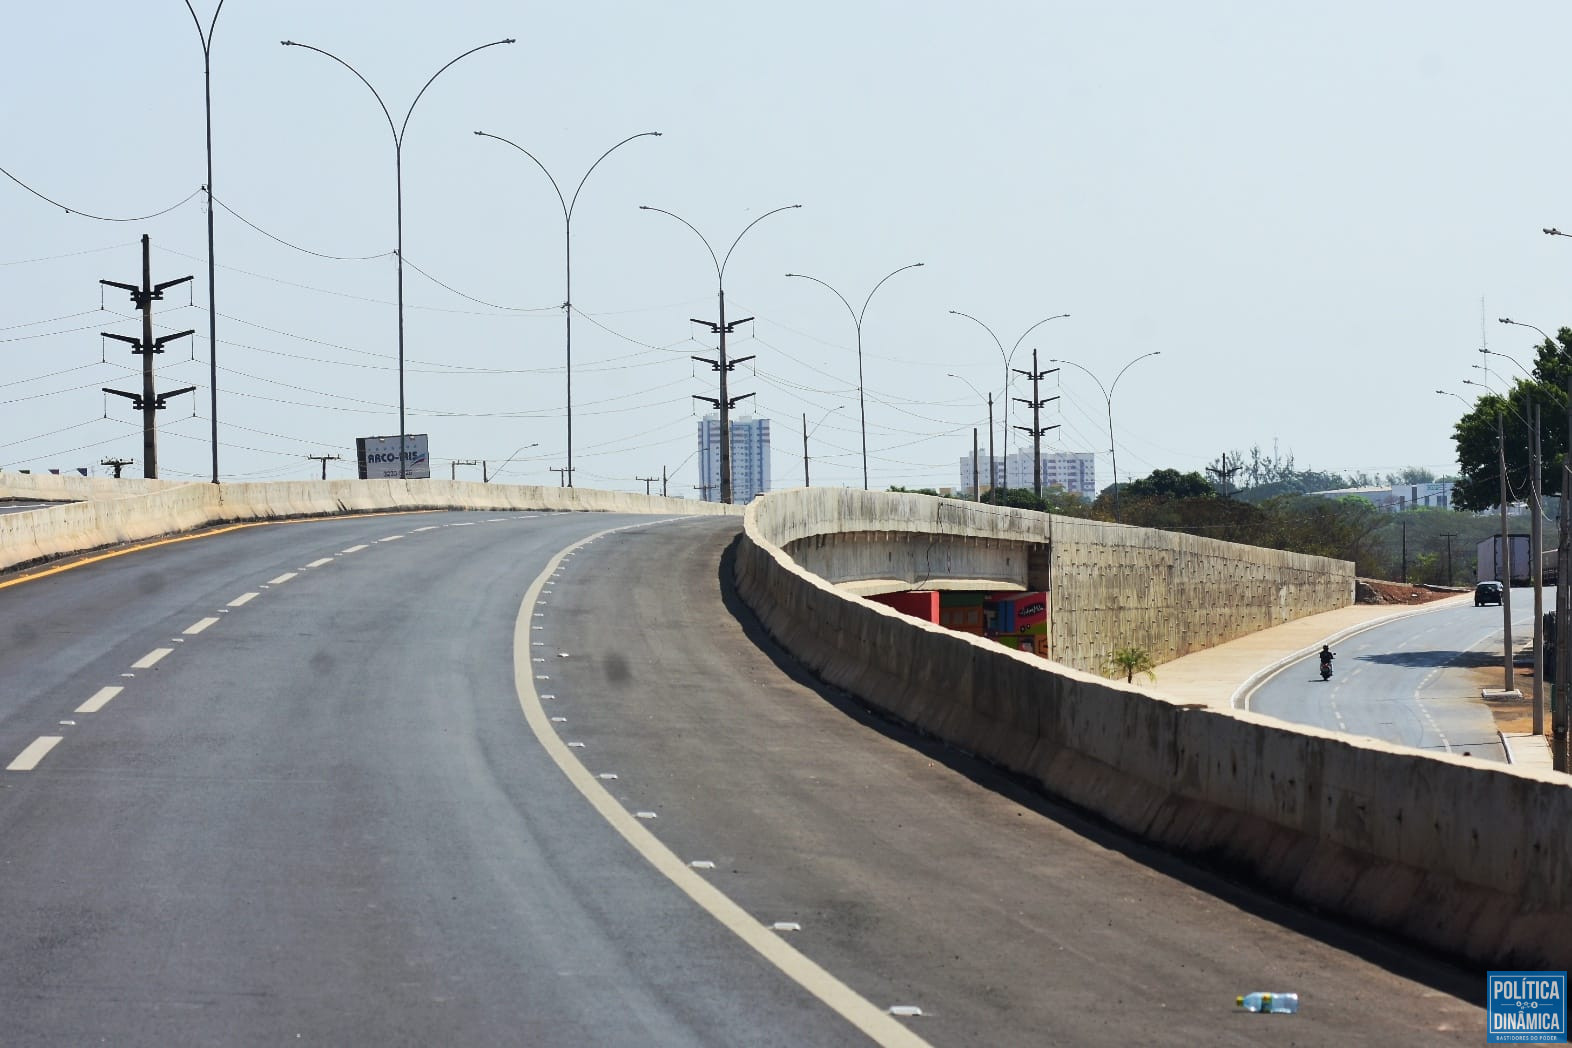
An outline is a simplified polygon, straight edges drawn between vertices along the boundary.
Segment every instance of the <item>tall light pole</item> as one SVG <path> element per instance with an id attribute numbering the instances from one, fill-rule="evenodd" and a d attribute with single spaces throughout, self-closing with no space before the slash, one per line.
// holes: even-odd
<path id="1" fill-rule="evenodd" d="M 861 416 L 861 444 L 863 481 L 865 491 L 869 488 L 866 433 L 866 409 L 865 405 L 862 339 L 862 325 L 864 316 L 873 296 L 885 282 L 895 275 L 908 269 L 922 267 L 925 263 L 917 262 L 896 269 L 880 280 L 869 293 L 860 312 L 855 310 L 838 290 L 823 280 L 806 274 L 788 273 L 784 275 L 810 280 L 830 290 L 845 305 L 852 317 L 856 333 L 857 347 L 859 401 Z"/>
<path id="2" fill-rule="evenodd" d="M 405 421 L 405 332 L 404 309 L 404 257 L 402 235 L 402 145 L 410 117 L 424 93 L 441 74 L 463 59 L 479 51 L 498 45 L 515 43 L 515 39 L 507 38 L 478 46 L 457 56 L 435 72 L 416 95 L 405 114 L 402 124 L 396 124 L 382 97 L 364 76 L 346 61 L 329 52 L 311 45 L 288 40 L 281 41 L 281 45 L 300 47 L 320 54 L 336 62 L 348 70 L 370 90 L 387 119 L 394 143 L 396 194 L 398 352 L 399 398 L 400 479 L 406 479 L 407 462 L 406 449 L 407 427 Z"/>
<path id="3" fill-rule="evenodd" d="M 811 486 L 809 478 L 809 463 L 808 440 L 811 434 L 824 424 L 832 413 L 839 410 L 841 406 L 837 405 L 829 409 L 810 430 L 807 425 L 807 415 L 803 413 L 803 449 L 804 487 Z"/>
<path id="4" fill-rule="evenodd" d="M 204 92 L 206 135 L 206 180 L 208 268 L 209 286 L 209 324 L 211 447 L 212 481 L 216 485 L 219 481 L 217 388 L 216 307 L 214 243 L 213 166 L 211 86 L 211 51 L 214 29 L 225 0 L 219 2 L 205 31 L 190 1 L 185 2 L 193 19 L 203 51 L 204 67 Z"/>
<path id="5" fill-rule="evenodd" d="M 1010 375 L 1013 356 L 1026 336 L 1038 327 L 1051 320 L 1070 317 L 1068 313 L 1046 317 L 1029 326 L 1016 341 L 1007 354 L 999 338 L 989 326 L 974 316 L 960 311 L 950 310 L 951 314 L 964 317 L 983 327 L 994 341 L 1001 354 L 1004 372 L 1004 384 L 1003 388 L 1004 404 L 1003 420 L 1004 432 L 1003 448 L 1005 463 L 1005 474 L 1004 485 L 1008 488 L 1009 425 L 1008 420 Z"/>
<path id="6" fill-rule="evenodd" d="M 766 218 L 784 211 L 799 208 L 801 203 L 776 208 L 761 215 L 746 226 L 731 244 L 724 257 L 718 257 L 709 242 L 691 223 L 670 211 L 642 204 L 639 209 L 663 214 L 675 219 L 699 237 L 711 256 L 717 275 L 719 323 L 715 327 L 719 337 L 719 359 L 716 366 L 719 373 L 719 395 L 715 402 L 719 412 L 720 434 L 720 502 L 730 504 L 732 500 L 730 408 L 734 405 L 728 393 L 728 375 L 732 364 L 727 357 L 726 337 L 729 331 L 725 313 L 724 286 L 724 271 L 734 250 L 747 233 Z"/>
<path id="7" fill-rule="evenodd" d="M 509 139 L 483 131 L 475 131 L 475 135 L 497 140 L 511 146 L 529 158 L 546 175 L 557 195 L 564 215 L 565 301 L 563 306 L 565 321 L 567 468 L 567 486 L 573 486 L 572 369 L 571 328 L 572 305 L 571 298 L 571 222 L 579 194 L 588 178 L 604 159 L 618 148 L 641 137 L 660 137 L 660 131 L 649 131 L 629 136 L 605 151 L 586 171 L 570 199 L 565 197 L 560 186 L 552 174 L 533 153 Z"/>
<path id="8" fill-rule="evenodd" d="M 995 457 L 994 438 L 993 397 L 990 389 L 986 396 L 988 415 L 990 473 L 990 504 L 998 505 L 998 469 Z M 977 482 L 975 428 L 974 431 L 973 478 L 975 501 L 981 502 L 980 487 Z M 947 376 L 963 381 L 979 399 L 985 396 L 968 380 L 957 373 L 947 373 Z"/>
<path id="9" fill-rule="evenodd" d="M 1094 373 L 1076 362 L 1061 358 L 1048 361 L 1052 363 L 1065 364 L 1076 368 L 1092 379 L 1104 396 L 1107 409 L 1111 465 L 1113 475 L 1114 509 L 1115 523 L 1120 521 L 1118 480 L 1112 409 L 1111 404 L 1113 394 L 1120 379 L 1134 364 L 1142 360 L 1160 355 L 1162 351 L 1151 351 L 1134 358 L 1124 365 L 1106 389 Z"/>

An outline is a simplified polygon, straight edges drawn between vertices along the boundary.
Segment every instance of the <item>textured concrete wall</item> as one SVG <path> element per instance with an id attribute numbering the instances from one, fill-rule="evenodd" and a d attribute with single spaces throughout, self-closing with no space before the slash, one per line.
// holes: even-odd
<path id="1" fill-rule="evenodd" d="M 1243 870 L 1284 894 L 1488 966 L 1562 969 L 1572 960 L 1572 835 L 1563 831 L 1572 815 L 1572 793 L 1561 779 L 1476 760 L 1341 737 L 1245 713 L 1191 707 L 916 620 L 840 591 L 795 563 L 768 528 L 779 524 L 797 541 L 821 509 L 799 493 L 769 496 L 749 508 L 735 566 L 739 591 L 774 637 L 824 679 L 911 724 L 1043 784 L 1048 790 L 1151 840 Z"/>
<path id="2" fill-rule="evenodd" d="M 816 487 L 773 494 L 754 504 L 759 528 L 813 574 L 839 584 L 871 579 L 901 580 L 917 587 L 953 579 L 986 579 L 1032 588 L 1042 581 L 1036 564 L 1047 550 L 1051 617 L 1050 653 L 1056 661 L 1094 673 L 1117 647 L 1146 648 L 1159 663 L 1300 617 L 1349 605 L 1353 600 L 1353 563 L 1165 532 L 932 497 Z"/>
<path id="3" fill-rule="evenodd" d="M 740 515 L 743 508 L 704 502 L 589 489 L 427 480 L 357 480 L 230 484 L 147 482 L 0 473 L 0 498 L 80 500 L 31 511 L 0 515 L 0 570 L 77 552 L 190 531 L 213 524 L 349 513 L 423 509 L 594 511 L 670 515 Z"/>

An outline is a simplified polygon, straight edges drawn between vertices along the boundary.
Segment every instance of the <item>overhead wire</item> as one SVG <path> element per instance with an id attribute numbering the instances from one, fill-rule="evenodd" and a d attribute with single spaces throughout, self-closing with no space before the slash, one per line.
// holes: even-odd
<path id="1" fill-rule="evenodd" d="M 121 217 L 99 215 L 65 205 L 34 188 L 3 167 L 0 167 L 0 172 L 17 185 L 30 194 L 70 214 L 94 220 L 119 223 L 145 221 L 162 216 L 177 209 L 203 193 L 204 187 L 199 187 L 180 201 L 163 209 L 145 215 Z"/>

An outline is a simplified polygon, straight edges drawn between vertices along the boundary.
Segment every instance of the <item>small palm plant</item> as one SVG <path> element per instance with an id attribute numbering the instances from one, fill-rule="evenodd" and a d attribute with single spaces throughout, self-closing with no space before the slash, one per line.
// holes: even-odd
<path id="1" fill-rule="evenodd" d="M 1155 681 L 1155 663 L 1150 652 L 1143 648 L 1132 646 L 1117 648 L 1107 659 L 1104 668 L 1105 676 L 1114 677 L 1123 674 L 1126 678 L 1127 683 L 1133 683 L 1134 674 L 1140 673 Z"/>

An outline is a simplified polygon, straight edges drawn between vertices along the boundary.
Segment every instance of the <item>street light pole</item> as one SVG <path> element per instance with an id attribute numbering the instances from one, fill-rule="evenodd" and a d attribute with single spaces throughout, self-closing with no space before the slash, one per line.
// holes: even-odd
<path id="1" fill-rule="evenodd" d="M 370 90 L 384 113 L 394 140 L 395 156 L 397 254 L 397 296 L 399 396 L 400 479 L 406 479 L 407 465 L 406 450 L 407 428 L 405 421 L 405 332 L 404 309 L 404 258 L 402 232 L 402 148 L 405 132 L 414 109 L 425 92 L 440 75 L 459 61 L 479 51 L 498 45 L 515 43 L 515 39 L 507 38 L 478 46 L 457 56 L 434 73 L 416 95 L 407 110 L 401 125 L 395 125 L 392 115 L 382 97 L 364 76 L 346 61 L 323 49 L 289 40 L 281 41 L 282 45 L 301 47 L 320 54 L 336 62 L 348 70 Z"/>
<path id="2" fill-rule="evenodd" d="M 990 504 L 998 505 L 997 463 L 995 458 L 994 437 L 993 399 L 991 389 L 986 395 L 988 415 L 990 474 Z M 976 434 L 974 430 L 973 469 L 974 500 L 981 503 L 981 493 L 977 478 L 977 447 Z M 957 373 L 947 373 L 947 377 L 958 379 L 967 385 L 977 397 L 985 396 L 968 380 Z"/>
<path id="3" fill-rule="evenodd" d="M 840 410 L 840 405 L 836 405 L 828 410 L 820 420 L 809 430 L 807 423 L 807 415 L 803 412 L 803 449 L 804 487 L 811 486 L 809 478 L 809 457 L 808 444 L 809 436 L 827 421 L 828 417 L 836 411 Z"/>
<path id="4" fill-rule="evenodd" d="M 867 445 L 866 436 L 866 409 L 865 405 L 862 336 L 863 317 L 873 296 L 885 282 L 895 275 L 908 269 L 922 267 L 925 263 L 917 262 L 896 269 L 880 280 L 869 293 L 860 312 L 855 310 L 838 290 L 823 280 L 806 274 L 788 273 L 784 275 L 810 280 L 828 289 L 840 299 L 852 316 L 856 334 L 857 350 L 859 402 L 861 417 L 861 436 L 862 466 L 864 489 L 869 490 Z"/>
<path id="5" fill-rule="evenodd" d="M 642 204 L 639 209 L 664 214 L 678 221 L 699 237 L 711 256 L 717 275 L 719 323 L 716 327 L 719 339 L 719 344 L 717 369 L 719 373 L 719 397 L 715 402 L 719 413 L 720 435 L 720 502 L 731 505 L 732 499 L 730 410 L 733 404 L 728 392 L 728 374 L 733 364 L 728 361 L 726 337 L 729 332 L 725 314 L 724 285 L 724 271 L 734 250 L 746 234 L 764 219 L 787 210 L 801 208 L 801 203 L 776 208 L 761 215 L 746 226 L 731 244 L 724 257 L 717 256 L 709 241 L 691 223 L 670 211 Z"/>
<path id="6" fill-rule="evenodd" d="M 989 326 L 974 316 L 960 311 L 950 310 L 951 314 L 964 317 L 983 327 L 994 341 L 1000 352 L 1004 368 L 1004 385 L 1003 389 L 1004 403 L 1003 421 L 1004 429 L 1005 484 L 1008 488 L 1009 427 L 1008 423 L 1010 374 L 1013 356 L 1026 336 L 1038 327 L 1051 320 L 1070 317 L 1068 313 L 1046 317 L 1029 326 L 1016 341 L 1010 351 L 1006 353 L 999 338 Z"/>
<path id="7" fill-rule="evenodd" d="M 591 174 L 607 156 L 622 146 L 641 137 L 660 137 L 662 132 L 650 131 L 629 136 L 608 149 L 591 165 L 579 182 L 571 199 L 566 198 L 553 175 L 533 153 L 509 139 L 477 129 L 475 135 L 497 140 L 511 146 L 529 158 L 546 175 L 558 197 L 563 212 L 565 225 L 564 247 L 565 251 L 565 301 L 563 306 L 565 321 L 567 467 L 567 486 L 573 486 L 573 447 L 571 318 L 572 314 L 571 289 L 571 226 L 573 213 L 581 190 Z"/>
<path id="8" fill-rule="evenodd" d="M 211 50 L 214 31 L 225 0 L 220 0 L 205 31 L 190 1 L 186 0 L 186 5 L 193 18 L 202 48 L 204 63 L 204 94 L 206 137 L 206 167 L 207 179 L 204 188 L 207 200 L 207 230 L 209 297 L 209 328 L 211 444 L 212 483 L 219 484 L 219 474 L 217 388 L 216 307 L 214 243 L 213 166 L 211 85 Z"/>
<path id="9" fill-rule="evenodd" d="M 1060 358 L 1049 362 L 1067 364 L 1078 369 L 1092 379 L 1104 396 L 1107 411 L 1110 446 L 1111 467 L 1113 475 L 1114 507 L 1115 523 L 1120 522 L 1119 497 L 1116 451 L 1111 403 L 1113 394 L 1120 379 L 1136 362 L 1159 355 L 1162 351 L 1151 351 L 1134 358 L 1124 365 L 1109 386 L 1104 388 L 1100 380 L 1088 369 L 1076 362 Z"/>

